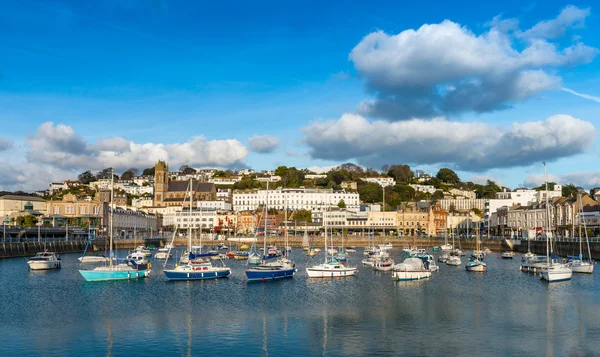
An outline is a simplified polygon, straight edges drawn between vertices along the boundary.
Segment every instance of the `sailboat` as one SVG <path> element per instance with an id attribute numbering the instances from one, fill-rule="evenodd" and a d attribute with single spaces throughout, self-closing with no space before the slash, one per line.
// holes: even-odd
<path id="1" fill-rule="evenodd" d="M 285 248 L 282 253 L 282 256 L 277 260 L 281 263 L 284 263 L 293 266 L 295 266 L 294 262 L 289 258 L 289 254 L 292 250 L 289 244 L 288 229 L 287 225 L 288 213 L 287 201 L 287 197 L 286 195 L 285 204 L 285 218 L 284 216 L 285 221 L 284 225 L 285 235 Z"/>
<path id="2" fill-rule="evenodd" d="M 266 243 L 267 239 L 267 230 L 268 198 L 268 188 L 269 184 L 267 181 L 267 189 L 264 213 L 265 213 L 265 230 L 263 238 L 263 255 L 261 264 L 254 266 L 247 265 L 245 272 L 248 281 L 263 281 L 280 279 L 293 277 L 297 270 L 294 265 L 281 261 L 271 262 L 267 262 L 267 247 Z"/>
<path id="3" fill-rule="evenodd" d="M 168 281 L 195 280 L 202 280 L 228 277 L 231 273 L 231 269 L 227 267 L 221 259 L 222 266 L 213 266 L 211 261 L 202 259 L 203 256 L 209 256 L 202 254 L 202 226 L 200 232 L 200 245 L 199 249 L 194 250 L 192 246 L 192 241 L 191 226 L 191 222 L 188 226 L 187 262 L 177 266 L 173 269 L 164 269 L 163 271 Z M 191 220 L 192 206 L 193 202 L 192 179 L 190 179 L 189 191 L 190 199 L 190 222 Z M 202 207 L 200 204 L 200 214 L 202 214 Z M 175 236 L 176 228 L 173 237 L 173 244 Z M 166 267 L 167 261 L 164 262 Z M 199 221 L 202 222 L 202 217 Z"/>
<path id="4" fill-rule="evenodd" d="M 327 234 L 327 225 L 326 214 L 323 215 L 324 231 L 324 245 L 325 259 L 324 263 L 315 265 L 311 267 L 306 267 L 306 273 L 309 278 L 325 278 L 342 277 L 353 276 L 357 273 L 357 268 L 344 265 L 331 256 L 328 255 Z"/>
<path id="5" fill-rule="evenodd" d="M 547 269 L 543 269 L 540 273 L 540 278 L 548 282 L 555 282 L 569 280 L 571 279 L 573 271 L 569 265 L 555 262 L 550 258 L 553 256 L 552 247 L 552 235 L 548 234 L 550 230 L 550 216 L 549 211 L 548 188 L 546 169 L 546 163 L 544 163 L 544 170 L 546 190 L 546 215 L 548 227 L 546 237 L 546 249 Z"/>
<path id="6" fill-rule="evenodd" d="M 466 264 L 465 269 L 468 271 L 479 272 L 483 272 L 487 271 L 487 264 L 481 260 L 480 261 L 480 257 L 479 236 L 479 230 L 477 230 L 476 235 L 476 245 L 474 253 L 471 257 L 471 258 Z"/>
<path id="7" fill-rule="evenodd" d="M 110 238 L 109 247 L 110 251 L 108 265 L 97 267 L 91 270 L 79 270 L 80 273 L 86 281 L 94 282 L 101 281 L 124 280 L 143 278 L 147 277 L 151 270 L 139 270 L 134 262 L 123 263 L 117 264 L 113 263 L 113 227 L 114 195 L 114 173 L 111 169 L 111 190 L 110 213 L 109 223 L 110 225 Z"/>
<path id="8" fill-rule="evenodd" d="M 458 266 L 462 265 L 462 262 L 460 257 L 460 253 L 455 250 L 454 247 L 454 235 L 451 231 L 452 241 L 452 247 L 451 252 L 447 258 L 446 260 L 446 264 L 452 266 Z"/>
<path id="9" fill-rule="evenodd" d="M 589 244 L 589 240 L 587 232 L 586 222 L 583 216 L 583 207 L 580 194 L 578 195 L 579 207 L 580 211 L 579 216 L 579 248 L 580 252 L 578 256 L 574 257 L 568 257 L 567 263 L 571 263 L 572 271 L 576 273 L 582 273 L 593 274 L 594 264 L 591 260 L 591 253 Z M 590 260 L 584 260 L 583 257 L 582 236 L 581 231 L 581 225 L 582 221 L 586 238 L 587 250 L 588 256 Z"/>

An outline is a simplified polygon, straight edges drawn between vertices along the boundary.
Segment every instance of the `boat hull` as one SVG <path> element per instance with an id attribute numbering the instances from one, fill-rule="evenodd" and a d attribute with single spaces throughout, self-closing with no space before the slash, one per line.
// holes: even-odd
<path id="1" fill-rule="evenodd" d="M 171 270 L 165 270 L 163 271 L 168 281 L 194 280 L 203 280 L 223 278 L 227 277 L 231 274 L 231 270 L 227 268 L 221 269 L 215 269 L 192 271 L 194 270 L 183 271 L 175 269 Z"/>
<path id="2" fill-rule="evenodd" d="M 79 257 L 78 259 L 82 264 L 93 263 L 102 263 L 110 261 L 108 260 L 110 259 L 106 257 L 94 256 L 85 256 L 83 257 Z"/>
<path id="3" fill-rule="evenodd" d="M 593 264 L 585 263 L 584 264 L 572 265 L 572 269 L 573 273 L 579 273 L 588 274 L 592 274 L 594 269 L 594 265 Z"/>
<path id="4" fill-rule="evenodd" d="M 334 269 L 326 269 L 310 268 L 306 268 L 306 273 L 309 278 L 327 278 L 348 277 L 356 275 L 357 270 L 356 268 Z"/>
<path id="5" fill-rule="evenodd" d="M 394 271 L 392 275 L 392 279 L 395 281 L 407 281 L 420 280 L 430 278 L 432 274 L 431 271 Z"/>
<path id="6" fill-rule="evenodd" d="M 61 268 L 61 264 L 60 261 L 28 261 L 29 269 L 32 270 L 53 270 Z"/>
<path id="7" fill-rule="evenodd" d="M 248 281 L 264 281 L 282 279 L 288 278 L 292 278 L 296 272 L 296 268 L 274 269 L 273 270 L 267 269 L 254 269 L 250 268 L 245 270 L 246 277 Z"/>
<path id="8" fill-rule="evenodd" d="M 83 276 L 86 281 L 91 282 L 105 281 L 120 280 L 129 280 L 143 278 L 148 277 L 150 270 L 141 270 L 113 271 L 105 270 L 107 271 L 84 270 L 79 270 L 80 274 Z"/>
<path id="9" fill-rule="evenodd" d="M 540 278 L 550 283 L 553 282 L 557 282 L 570 280 L 572 276 L 572 270 L 570 269 L 547 269 L 549 270 L 542 271 L 540 274 Z"/>
<path id="10" fill-rule="evenodd" d="M 474 265 L 466 265 L 465 268 L 467 271 L 476 272 L 486 272 L 487 270 L 487 266 L 482 264 L 476 264 Z"/>

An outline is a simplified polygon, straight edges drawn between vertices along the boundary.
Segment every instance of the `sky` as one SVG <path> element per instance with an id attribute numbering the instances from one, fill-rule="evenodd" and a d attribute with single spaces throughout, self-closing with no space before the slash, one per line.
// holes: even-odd
<path id="1" fill-rule="evenodd" d="M 441 167 L 454 168 L 462 179 L 484 184 L 489 178 L 509 187 L 532 187 L 544 182 L 543 162 L 547 162 L 549 180 L 591 188 L 600 185 L 599 153 L 600 101 L 600 11 L 592 2 L 522 1 L 485 2 L 313 1 L 111 1 L 99 2 L 7 0 L 0 15 L 0 190 L 37 190 L 46 188 L 49 182 L 76 178 L 82 171 L 114 167 L 118 174 L 134 166 L 140 170 L 166 159 L 173 171 L 185 164 L 196 167 L 272 169 L 280 165 L 323 171 L 347 162 L 379 170 L 383 165 L 404 164 L 433 174 Z"/>

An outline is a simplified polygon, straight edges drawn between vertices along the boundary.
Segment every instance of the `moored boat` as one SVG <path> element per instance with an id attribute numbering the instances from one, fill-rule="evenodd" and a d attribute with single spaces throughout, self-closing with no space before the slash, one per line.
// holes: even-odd
<path id="1" fill-rule="evenodd" d="M 54 252 L 48 252 L 40 252 L 38 253 L 27 261 L 30 270 L 52 270 L 61 268 L 61 259 L 59 254 Z"/>
<path id="2" fill-rule="evenodd" d="M 513 259 L 513 258 L 515 254 L 514 252 L 510 251 L 507 251 L 503 252 L 501 256 L 503 260 L 504 259 Z"/>
<path id="3" fill-rule="evenodd" d="M 396 281 L 403 281 L 420 280 L 430 278 L 432 274 L 431 270 L 426 266 L 427 262 L 419 258 L 413 257 L 406 258 L 402 263 L 393 266 L 392 279 Z"/>

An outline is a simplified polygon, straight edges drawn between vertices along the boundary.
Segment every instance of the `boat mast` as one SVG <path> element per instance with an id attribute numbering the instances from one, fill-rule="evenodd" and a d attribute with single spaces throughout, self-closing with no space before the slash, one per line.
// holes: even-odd
<path id="1" fill-rule="evenodd" d="M 287 258 L 288 237 L 288 230 L 287 225 L 288 213 L 287 198 L 287 197 L 284 193 L 285 219 L 284 225 L 285 233 L 285 241 L 284 254 Z"/>
<path id="2" fill-rule="evenodd" d="M 582 260 L 582 238 L 581 229 L 582 211 L 583 211 L 582 208 L 581 196 L 582 195 L 578 194 L 578 198 L 580 211 L 579 216 L 580 216 L 579 229 L 579 240 L 580 256 L 580 260 Z"/>
<path id="3" fill-rule="evenodd" d="M 547 178 L 546 163 L 544 162 L 544 167 L 545 187 L 545 191 L 546 195 L 545 199 L 546 203 L 546 222 L 547 226 L 546 235 L 546 255 L 549 266 L 552 265 L 552 261 L 550 259 L 551 242 L 550 239 L 551 239 L 549 235 L 550 223 L 548 207 L 548 183 Z"/>
<path id="4" fill-rule="evenodd" d="M 325 259 L 325 263 L 327 263 L 328 248 L 327 247 L 327 224 L 326 219 L 327 207 L 325 207 L 325 209 L 323 212 L 323 217 L 324 235 L 324 243 L 325 255 L 324 253 Z"/>
<path id="5" fill-rule="evenodd" d="M 268 211 L 268 207 L 269 187 L 269 181 L 267 181 L 266 197 L 264 210 L 265 212 L 265 227 L 263 243 L 263 261 L 264 263 L 267 252 L 267 248 L 266 244 L 267 238 L 267 229 Z"/>
<path id="6" fill-rule="evenodd" d="M 109 248 L 110 246 L 109 261 L 109 266 L 111 266 L 112 268 L 113 262 L 113 214 L 114 206 L 113 208 L 114 196 L 114 171 L 111 167 L 111 187 L 110 208 L 110 219 L 109 217 L 110 225 L 110 241 Z"/>
<path id="7" fill-rule="evenodd" d="M 189 214 L 190 212 L 190 220 L 188 226 L 188 252 L 191 252 L 192 246 L 192 226 L 191 222 L 192 218 L 192 208 L 193 202 L 192 177 L 190 177 L 189 189 L 190 201 Z M 202 224 L 202 222 L 199 223 Z"/>

